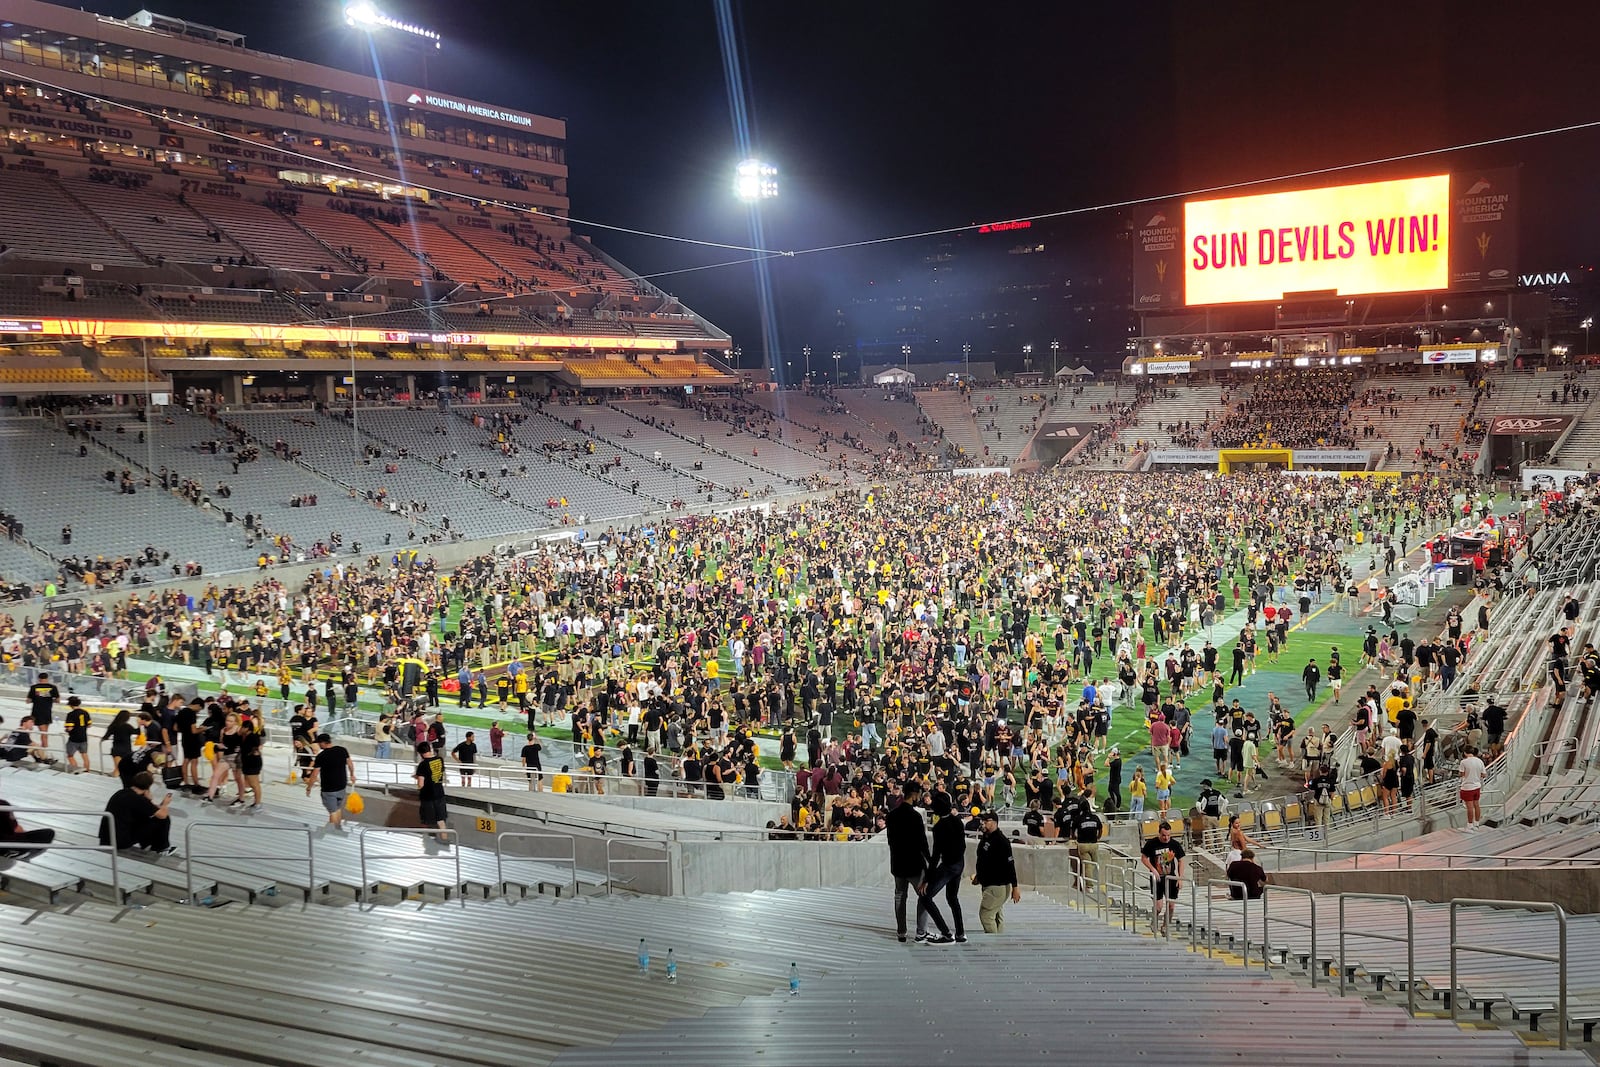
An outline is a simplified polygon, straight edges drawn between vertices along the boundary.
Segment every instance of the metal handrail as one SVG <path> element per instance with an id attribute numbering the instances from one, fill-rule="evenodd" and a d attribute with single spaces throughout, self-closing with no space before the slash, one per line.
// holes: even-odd
<path id="1" fill-rule="evenodd" d="M 1220 900 L 1231 904 L 1235 899 L 1231 894 L 1232 889 L 1237 888 L 1241 895 L 1237 900 L 1241 903 L 1241 938 L 1243 945 L 1242 957 L 1245 969 L 1249 968 L 1249 904 L 1248 885 L 1241 881 L 1223 879 L 1207 881 L 1205 950 L 1208 958 L 1212 958 L 1212 948 L 1216 933 L 1212 920 L 1213 904 Z M 1195 897 L 1197 890 L 1195 881 L 1191 879 L 1191 932 L 1196 918 Z M 1230 894 L 1227 898 L 1219 898 L 1209 888 L 1219 884 L 1229 886 Z"/>
<path id="2" fill-rule="evenodd" d="M 1358 861 L 1352 869 L 1358 869 L 1360 857 L 1374 857 L 1395 861 L 1392 869 L 1399 869 L 1403 860 L 1428 861 L 1438 859 L 1450 861 L 1456 859 L 1471 860 L 1489 863 L 1498 862 L 1502 867 L 1558 864 L 1564 866 L 1600 866 L 1600 857 L 1536 857 L 1502 856 L 1453 852 L 1429 853 L 1389 852 L 1378 850 L 1366 850 L 1266 845 L 1274 854 L 1281 853 L 1307 854 L 1314 858 L 1310 869 L 1318 870 L 1318 857 L 1353 857 Z M 1285 868 L 1279 859 L 1273 870 L 1282 871 L 1296 868 Z M 1453 862 L 1446 862 L 1446 869 L 1453 869 Z M 1382 867 L 1368 867 L 1372 870 L 1389 869 Z"/>
<path id="3" fill-rule="evenodd" d="M 362 882 L 359 899 L 363 906 L 368 904 L 371 886 L 367 871 L 369 861 L 398 860 L 415 860 L 421 858 L 446 858 L 428 856 L 385 854 L 372 855 L 368 853 L 366 839 L 369 835 L 378 833 L 399 834 L 436 838 L 457 839 L 459 835 L 455 829 L 388 827 L 371 827 L 363 830 L 358 837 L 358 849 Z M 461 892 L 460 847 L 453 847 L 449 858 L 453 860 L 455 871 L 454 891 L 462 908 L 466 906 L 465 894 Z"/>
<path id="4" fill-rule="evenodd" d="M 669 799 L 692 799 L 709 800 L 704 790 L 705 783 L 664 776 L 657 779 L 646 779 L 642 776 L 594 775 L 586 772 L 568 771 L 574 788 L 567 791 L 567 795 L 596 795 L 578 791 L 577 786 L 598 781 L 614 788 L 618 795 L 663 797 Z M 466 765 L 473 781 L 466 788 L 531 788 L 531 782 L 537 778 L 549 792 L 550 781 L 558 772 L 547 767 L 536 769 L 512 765 L 490 764 Z M 357 779 L 373 784 L 403 784 L 411 781 L 414 775 L 415 763 L 361 756 L 357 761 Z M 724 782 L 725 801 L 759 800 L 743 793 L 744 786 Z M 463 764 L 447 764 L 447 771 L 454 769 L 459 775 Z M 658 791 L 646 792 L 653 783 Z"/>
<path id="5" fill-rule="evenodd" d="M 567 864 L 572 871 L 571 886 L 574 897 L 579 893 L 579 885 L 575 838 L 570 835 L 536 832 L 507 831 L 496 834 L 495 847 L 497 882 L 503 899 L 508 895 L 507 884 L 504 874 L 504 843 L 506 839 L 545 839 L 565 841 L 568 847 L 568 855 L 548 857 L 512 856 L 513 860 L 521 859 L 535 861 Z"/>
<path id="6" fill-rule="evenodd" d="M 1317 944 L 1317 903 L 1320 895 L 1311 890 L 1298 887 L 1279 885 L 1269 882 L 1265 887 L 1261 898 L 1263 930 L 1262 944 L 1263 956 L 1270 961 L 1271 952 L 1270 939 L 1270 913 L 1268 900 L 1273 892 L 1282 892 L 1303 895 L 1310 900 L 1311 918 L 1309 924 L 1282 918 L 1275 921 L 1310 930 L 1310 955 L 1307 969 L 1310 974 L 1310 983 L 1313 989 L 1317 986 L 1318 973 Z"/>
<path id="7" fill-rule="evenodd" d="M 672 862 L 670 856 L 652 857 L 617 858 L 612 855 L 612 847 L 618 843 L 617 839 L 607 837 L 605 846 L 606 858 L 606 892 L 608 896 L 614 892 L 615 880 L 613 873 L 613 866 L 646 865 L 663 865 L 670 868 Z M 625 844 L 638 844 L 638 842 L 629 841 Z"/>
<path id="8" fill-rule="evenodd" d="M 1450 901 L 1450 984 L 1449 999 L 1452 1024 L 1457 1018 L 1459 997 L 1457 960 L 1460 950 L 1556 964 L 1558 969 L 1557 1011 L 1560 1050 L 1568 1048 L 1568 928 L 1567 913 L 1560 905 L 1550 902 L 1465 898 L 1455 898 Z M 1457 916 L 1460 907 L 1513 908 L 1537 912 L 1549 912 L 1556 916 L 1558 928 L 1558 951 L 1554 955 L 1517 949 L 1486 947 L 1480 944 L 1461 943 L 1457 935 Z"/>
<path id="9" fill-rule="evenodd" d="M 303 834 L 306 838 L 306 861 L 308 870 L 307 897 L 308 901 L 315 889 L 314 831 L 307 827 L 279 826 L 234 821 L 226 823 L 218 822 L 191 822 L 184 830 L 184 857 L 186 892 L 186 900 L 192 904 L 199 904 L 194 891 L 194 879 L 193 864 L 196 859 L 207 860 L 252 860 L 281 859 L 299 862 L 299 856 L 279 855 L 264 855 L 257 853 L 201 854 L 197 855 L 191 851 L 191 835 L 197 827 L 221 828 L 231 831 L 240 829 L 260 831 L 271 831 Z"/>
<path id="10" fill-rule="evenodd" d="M 1346 921 L 1346 904 L 1348 900 L 1360 900 L 1403 903 L 1406 909 L 1407 933 L 1404 937 L 1365 930 L 1357 932 L 1356 936 L 1405 944 L 1407 951 L 1407 1014 L 1415 1018 L 1416 973 L 1415 968 L 1415 906 L 1410 897 L 1393 894 L 1354 893 L 1339 893 L 1339 915 L 1338 929 L 1339 993 L 1341 997 L 1346 995 L 1347 974 L 1345 946 L 1348 929 Z"/>
<path id="11" fill-rule="evenodd" d="M 110 859 L 113 892 L 120 904 L 125 899 L 120 885 L 119 856 L 120 845 L 117 840 L 117 830 L 115 820 L 109 811 L 96 811 L 88 809 L 53 809 L 0 805 L 0 812 L 29 815 L 68 815 L 93 817 L 107 825 L 110 843 L 103 845 L 97 843 L 93 845 L 77 844 L 6 842 L 4 847 L 8 850 L 42 851 L 46 850 L 108 852 Z"/>

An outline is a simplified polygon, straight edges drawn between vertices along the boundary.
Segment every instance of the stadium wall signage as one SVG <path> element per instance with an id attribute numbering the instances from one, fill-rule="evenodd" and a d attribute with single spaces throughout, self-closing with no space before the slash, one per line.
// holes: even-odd
<path id="1" fill-rule="evenodd" d="M 24 333 L 48 337 L 95 339 L 147 339 L 167 341 L 201 340 L 235 340 L 247 342 L 306 342 L 332 344 L 377 345 L 418 342 L 549 350 L 579 349 L 595 351 L 624 350 L 677 351 L 679 342 L 672 338 L 486 333 L 430 333 L 346 327 L 273 324 L 195 323 L 81 319 L 0 319 L 0 333 Z"/>
<path id="2" fill-rule="evenodd" d="M 421 104 L 425 106 L 524 127 L 533 127 L 533 121 L 530 116 L 504 110 L 490 106 L 472 103 L 430 93 L 424 94 L 413 92 L 407 97 L 406 102 L 412 105 Z"/>
<path id="3" fill-rule="evenodd" d="M 1573 416 L 1543 416 L 1503 415 L 1494 417 L 1490 425 L 1488 433 L 1495 436 L 1546 437 L 1557 437 L 1573 422 Z"/>

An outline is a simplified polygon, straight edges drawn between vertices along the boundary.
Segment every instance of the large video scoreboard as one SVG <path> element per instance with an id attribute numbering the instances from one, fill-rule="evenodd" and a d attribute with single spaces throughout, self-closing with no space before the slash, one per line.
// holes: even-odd
<path id="1" fill-rule="evenodd" d="M 1298 295 L 1326 297 L 1494 288 L 1510 285 L 1516 273 L 1516 170 L 1504 169 L 1463 176 L 1444 174 L 1281 192 L 1174 202 L 1147 207 L 1135 218 L 1136 300 L 1141 310 L 1280 301 Z"/>

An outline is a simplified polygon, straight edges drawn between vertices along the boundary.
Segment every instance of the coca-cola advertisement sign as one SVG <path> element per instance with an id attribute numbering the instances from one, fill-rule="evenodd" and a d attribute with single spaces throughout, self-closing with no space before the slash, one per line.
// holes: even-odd
<path id="1" fill-rule="evenodd" d="M 1557 437 L 1574 421 L 1572 416 L 1501 415 L 1493 418 L 1488 431 L 1490 435 L 1532 437 Z"/>

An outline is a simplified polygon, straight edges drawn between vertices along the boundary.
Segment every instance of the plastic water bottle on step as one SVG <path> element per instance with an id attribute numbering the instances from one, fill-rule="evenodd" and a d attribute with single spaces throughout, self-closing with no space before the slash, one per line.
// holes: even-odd
<path id="1" fill-rule="evenodd" d="M 800 980 L 797 963 L 792 962 L 789 977 L 789 992 L 792 997 L 798 995 L 800 988 Z"/>
<path id="2" fill-rule="evenodd" d="M 675 953 L 673 949 L 669 948 L 666 964 L 666 977 L 668 982 L 675 982 L 677 978 L 677 964 L 675 958 Z"/>
<path id="3" fill-rule="evenodd" d="M 641 938 L 639 942 L 637 959 L 639 970 L 640 977 L 648 977 L 650 963 L 650 959 L 645 939 Z"/>

